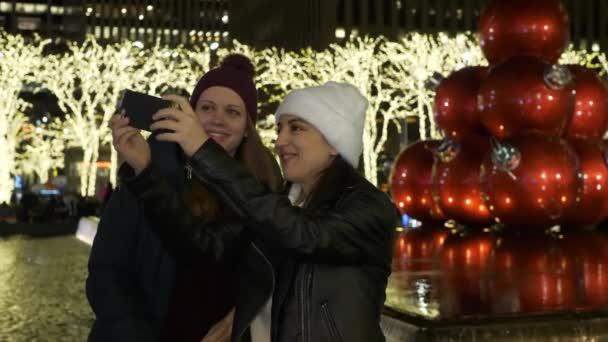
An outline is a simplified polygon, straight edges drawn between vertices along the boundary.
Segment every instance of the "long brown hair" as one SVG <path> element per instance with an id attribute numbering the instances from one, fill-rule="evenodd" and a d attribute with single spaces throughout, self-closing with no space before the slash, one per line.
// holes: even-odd
<path id="1" fill-rule="evenodd" d="M 283 180 L 281 172 L 276 160 L 268 148 L 264 146 L 260 137 L 251 119 L 247 116 L 246 135 L 239 146 L 235 155 L 235 159 L 242 163 L 249 172 L 259 181 L 268 187 L 271 191 L 276 192 L 280 191 L 283 186 Z M 207 221 L 216 221 L 221 218 L 231 216 L 231 214 L 226 208 L 222 206 L 216 195 L 211 192 L 199 180 L 193 180 L 189 190 L 185 192 L 185 199 L 192 212 L 195 216 L 204 218 Z"/>

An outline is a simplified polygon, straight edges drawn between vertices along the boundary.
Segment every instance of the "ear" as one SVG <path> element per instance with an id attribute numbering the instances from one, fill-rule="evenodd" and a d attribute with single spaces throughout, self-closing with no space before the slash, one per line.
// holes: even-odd
<path id="1" fill-rule="evenodd" d="M 339 154 L 337 150 L 332 146 L 330 144 L 330 156 L 334 157 L 338 155 Z"/>

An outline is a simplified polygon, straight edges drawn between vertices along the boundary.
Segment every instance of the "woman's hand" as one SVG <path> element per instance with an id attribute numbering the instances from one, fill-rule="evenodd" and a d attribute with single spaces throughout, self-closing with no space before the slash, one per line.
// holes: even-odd
<path id="1" fill-rule="evenodd" d="M 113 116 L 110 122 L 110 126 L 112 133 L 113 144 L 119 155 L 119 159 L 123 160 L 129 164 L 134 170 L 136 174 L 140 173 L 147 167 L 151 160 L 151 153 L 148 143 L 141 134 L 139 129 L 128 126 L 130 120 L 122 113 Z"/>
<path id="2" fill-rule="evenodd" d="M 201 342 L 229 342 L 231 338 L 231 334 L 233 323 L 234 313 L 235 309 L 233 308 L 227 316 L 213 326 L 204 337 Z"/>
<path id="3" fill-rule="evenodd" d="M 207 141 L 208 137 L 197 116 L 186 98 L 174 95 L 167 95 L 162 98 L 174 102 L 178 105 L 178 108 L 167 108 L 159 110 L 153 117 L 154 123 L 150 126 L 153 131 L 161 129 L 172 131 L 157 135 L 156 139 L 163 141 L 170 141 L 178 143 L 186 155 L 190 157 Z"/>

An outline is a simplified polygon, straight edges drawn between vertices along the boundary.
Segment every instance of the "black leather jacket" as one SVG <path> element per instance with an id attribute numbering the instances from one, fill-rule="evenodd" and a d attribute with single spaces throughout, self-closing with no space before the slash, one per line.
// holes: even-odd
<path id="1" fill-rule="evenodd" d="M 300 341 L 310 342 L 331 341 L 366 342 L 385 341 L 379 324 L 391 263 L 396 217 L 396 209 L 388 197 L 347 166 L 339 182 L 325 191 L 327 195 L 303 209 L 292 206 L 285 195 L 272 193 L 255 179 L 235 160 L 226 154 L 220 146 L 209 139 L 190 160 L 194 175 L 219 195 L 223 202 L 239 214 L 242 220 L 220 226 L 194 220 L 152 165 L 126 184 L 143 202 L 145 214 L 154 223 L 150 226 L 163 240 L 193 257 L 207 257 L 211 260 L 236 264 L 241 274 L 232 341 L 245 341 L 249 324 L 272 295 L 272 341 Z M 174 227 L 168 232 L 165 227 Z"/>

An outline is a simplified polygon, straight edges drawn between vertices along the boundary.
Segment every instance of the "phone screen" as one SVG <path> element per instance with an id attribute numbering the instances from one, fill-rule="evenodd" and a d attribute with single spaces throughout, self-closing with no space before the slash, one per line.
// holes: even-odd
<path id="1" fill-rule="evenodd" d="M 118 112 L 124 111 L 129 118 L 129 125 L 136 128 L 148 131 L 151 131 L 150 126 L 153 122 L 152 117 L 158 110 L 172 106 L 171 102 L 158 97 L 153 96 L 130 90 L 125 90 L 118 104 L 117 109 Z"/>

